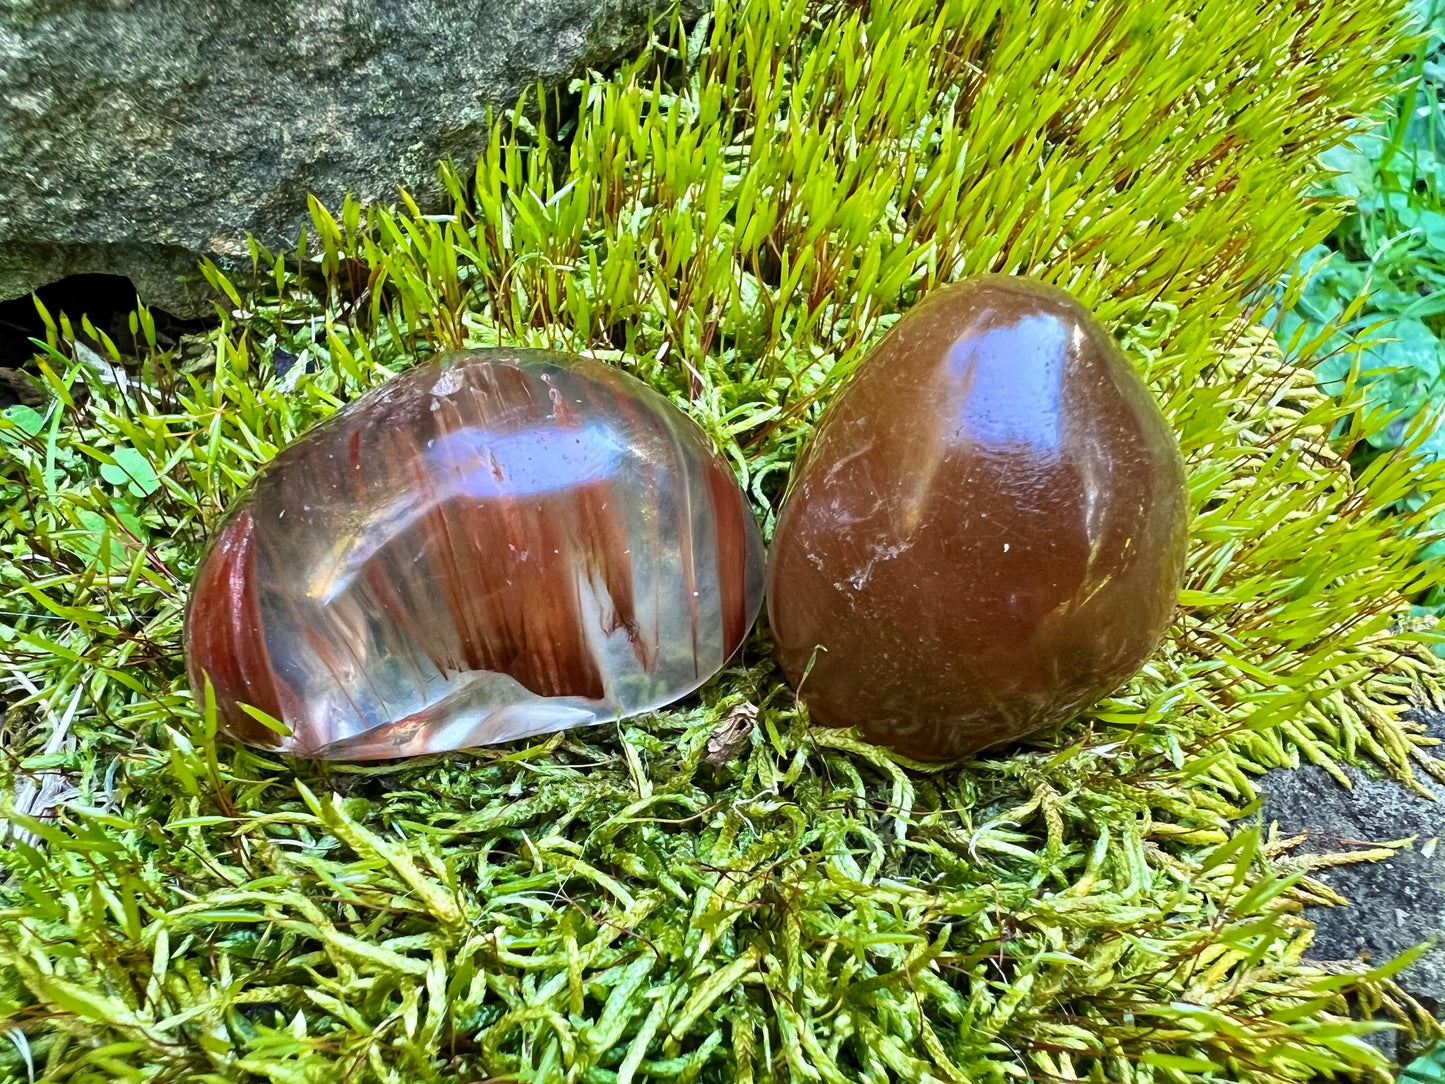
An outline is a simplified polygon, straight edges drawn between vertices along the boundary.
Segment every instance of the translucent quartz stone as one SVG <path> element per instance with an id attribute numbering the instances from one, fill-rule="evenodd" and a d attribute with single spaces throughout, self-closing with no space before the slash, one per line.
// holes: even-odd
<path id="1" fill-rule="evenodd" d="M 623 717 L 661 707 L 697 688 L 721 668 L 748 632 L 760 605 L 763 575 L 762 538 L 733 474 L 699 428 L 667 400 L 635 379 L 600 362 L 540 351 L 496 350 L 460 354 L 409 371 L 352 403 L 277 456 L 232 509 L 198 568 L 186 619 L 186 659 L 198 699 L 209 674 L 224 730 L 245 741 L 319 759 L 362 760 L 406 756 L 499 742 Z M 285 739 L 245 712 L 245 703 L 286 724 Z"/>
<path id="2" fill-rule="evenodd" d="M 1150 393 L 1105 329 L 1064 292 L 1025 280 L 985 276 L 931 294 L 891 329 L 828 408 L 792 477 L 774 535 L 768 586 L 769 617 L 785 672 L 819 724 L 860 727 L 867 737 L 920 760 L 950 759 L 1027 734 L 1076 714 L 1129 678 L 1156 647 L 1174 615 L 1186 548 L 1186 480 L 1177 443 Z"/>

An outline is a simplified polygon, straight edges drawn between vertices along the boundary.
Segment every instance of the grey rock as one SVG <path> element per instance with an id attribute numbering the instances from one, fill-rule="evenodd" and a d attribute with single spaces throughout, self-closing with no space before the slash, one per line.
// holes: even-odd
<path id="1" fill-rule="evenodd" d="M 29 374 L 19 369 L 0 366 L 0 408 L 13 405 L 24 405 L 34 408 L 43 405 L 47 398 L 46 392 L 37 380 Z"/>
<path id="2" fill-rule="evenodd" d="M 1392 780 L 1377 778 L 1358 769 L 1346 768 L 1354 786 L 1347 790 L 1317 766 L 1305 765 L 1298 769 L 1271 771 L 1262 780 L 1264 822 L 1277 821 L 1282 834 L 1310 833 L 1300 852 L 1329 853 L 1354 851 L 1367 844 L 1417 837 L 1414 846 L 1385 861 L 1357 863 L 1318 871 L 1312 874 L 1351 901 L 1349 906 L 1313 908 L 1306 912 L 1318 931 L 1309 956 L 1319 960 L 1365 960 L 1379 966 L 1420 943 L 1433 942 L 1435 947 L 1395 977 L 1404 989 L 1437 1014 L 1445 1007 L 1445 840 L 1430 853 L 1429 840 L 1445 836 L 1445 788 L 1417 772 L 1438 800 L 1431 801 Z M 1445 736 L 1445 716 L 1426 717 L 1427 726 L 1435 736 Z"/>
<path id="3" fill-rule="evenodd" d="M 349 190 L 365 201 L 393 201 L 401 184 L 424 206 L 439 202 L 435 163 L 447 156 L 468 168 L 485 146 L 488 108 L 511 109 L 524 89 L 613 63 L 642 44 L 651 17 L 667 18 L 668 0 L 94 0 L 7 0 L 0 4 L 0 299 L 15 297 L 70 273 L 98 272 L 129 275 L 146 301 L 185 316 L 208 310 L 208 291 L 194 271 L 198 259 L 247 260 L 248 231 L 273 248 L 292 246 L 308 220 L 307 193 L 336 208 Z M 683 0 L 683 17 L 697 17 L 704 0 Z"/>

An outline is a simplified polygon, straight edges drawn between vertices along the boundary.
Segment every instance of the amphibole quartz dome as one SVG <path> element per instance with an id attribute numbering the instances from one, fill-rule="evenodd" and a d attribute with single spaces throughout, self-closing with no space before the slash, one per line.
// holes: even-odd
<path id="1" fill-rule="evenodd" d="M 1186 548 L 1186 496 L 1181 452 L 1159 408 L 1110 335 L 1067 293 L 1029 280 L 986 275 L 937 291 L 912 309 L 871 352 L 826 411 L 793 475 L 773 540 L 768 589 L 769 616 L 784 668 L 817 723 L 860 727 L 869 738 L 919 760 L 950 759 L 1025 735 L 1075 714 L 1128 679 L 1156 647 L 1173 616 Z"/>
<path id="2" fill-rule="evenodd" d="M 242 740 L 324 759 L 367 760 L 464 748 L 615 719 L 664 705 L 695 689 L 721 668 L 749 630 L 761 602 L 763 563 L 760 533 L 731 471 L 696 424 L 642 382 L 597 361 L 540 351 L 493 350 L 458 354 L 399 376 L 339 412 L 275 458 L 234 508 L 199 567 L 185 625 L 188 666 L 199 697 L 209 674 L 223 727 Z M 291 731 L 284 739 L 241 705 L 260 709 Z"/>

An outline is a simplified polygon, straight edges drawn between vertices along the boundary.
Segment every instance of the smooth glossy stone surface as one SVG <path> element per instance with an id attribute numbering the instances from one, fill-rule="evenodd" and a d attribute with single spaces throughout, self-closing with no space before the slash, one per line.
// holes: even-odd
<path id="1" fill-rule="evenodd" d="M 774 535 L 768 586 L 769 616 L 785 672 L 819 724 L 860 727 L 870 739 L 919 760 L 950 760 L 1069 718 L 1126 681 L 1156 647 L 1173 617 L 1186 547 L 1186 482 L 1177 443 L 1150 393 L 1108 333 L 1065 293 L 1028 280 L 984 276 L 933 293 L 889 331 L 826 411 L 791 480 Z"/>
<path id="2" fill-rule="evenodd" d="M 603 363 L 540 351 L 492 350 L 461 354 L 407 372 L 346 407 L 275 458 L 233 509 L 198 568 L 186 620 L 186 660 L 199 699 L 204 670 L 214 685 L 222 727 L 245 741 L 317 758 L 355 760 L 397 757 L 486 744 L 614 719 L 660 707 L 694 690 L 722 667 L 747 633 L 761 604 L 763 561 L 760 534 L 731 470 L 693 421 L 643 383 Z M 284 740 L 246 713 L 241 704 L 257 707 L 290 728 Z"/>

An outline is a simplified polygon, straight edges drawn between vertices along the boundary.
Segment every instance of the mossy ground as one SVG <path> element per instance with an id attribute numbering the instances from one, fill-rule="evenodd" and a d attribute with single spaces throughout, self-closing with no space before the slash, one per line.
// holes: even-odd
<path id="1" fill-rule="evenodd" d="M 1164 0 L 1149 3 L 724 0 L 690 36 L 666 34 L 621 74 L 590 78 L 499 125 L 473 180 L 447 170 L 452 210 L 316 208 L 314 238 L 286 259 L 257 249 L 254 274 L 212 274 L 224 318 L 199 349 L 157 342 L 145 312 L 134 321 L 144 357 L 126 360 L 90 330 L 54 326 L 40 357 L 51 405 L 7 412 L 1 566 L 10 840 L 0 859 L 0 1077 L 17 1081 L 697 1081 L 1295 1080 L 1384 1066 L 1349 1013 L 1382 1005 L 1411 1028 L 1436 1028 L 1377 972 L 1302 962 L 1311 935 L 1298 909 L 1332 894 L 1250 819 L 1256 773 L 1269 766 L 1368 758 L 1403 781 L 1440 768 L 1402 709 L 1443 695 L 1434 632 L 1400 619 L 1443 572 L 1414 560 L 1445 500 L 1445 469 L 1415 455 L 1423 430 L 1355 476 L 1345 458 L 1370 416 L 1357 393 L 1327 400 L 1255 324 L 1269 286 L 1333 226 L 1332 209 L 1307 199 L 1320 155 L 1391 93 L 1405 20 L 1392 3 Z M 934 285 L 980 270 L 1031 274 L 1067 287 L 1099 313 L 1156 389 L 1190 463 L 1193 544 L 1180 617 L 1166 647 L 1127 688 L 1060 732 L 959 765 L 924 769 L 834 731 L 810 730 L 757 632 L 733 667 L 676 710 L 520 745 L 365 768 L 287 762 L 221 740 L 184 685 L 178 642 L 186 585 L 210 525 L 263 461 L 335 407 L 419 358 L 464 345 L 543 344 L 612 359 L 668 393 L 718 440 L 769 528 L 791 460 L 822 403 L 897 314 Z"/>

